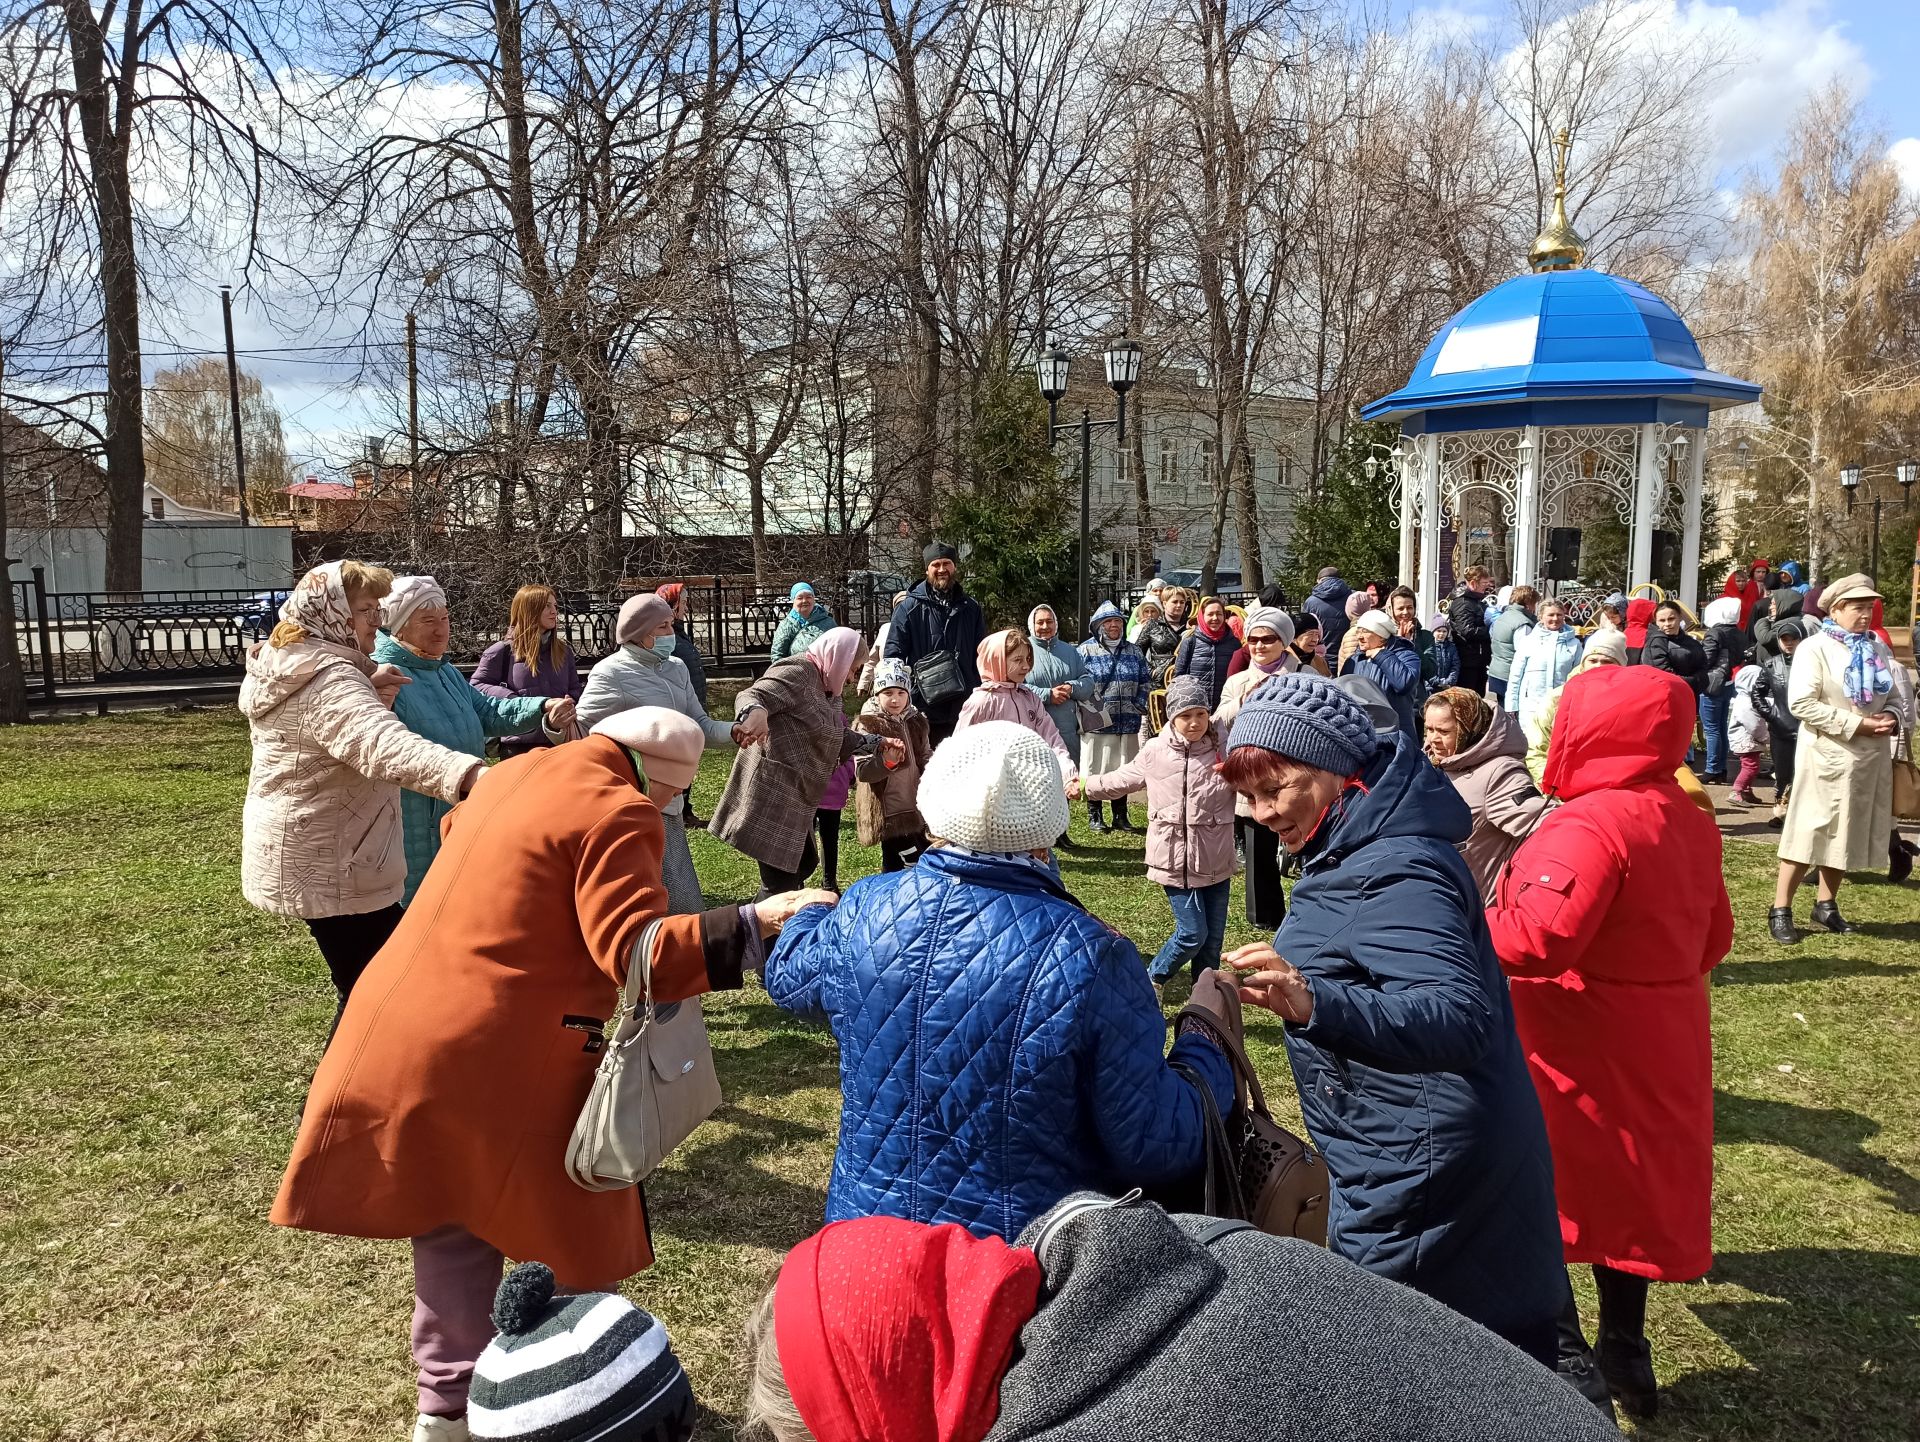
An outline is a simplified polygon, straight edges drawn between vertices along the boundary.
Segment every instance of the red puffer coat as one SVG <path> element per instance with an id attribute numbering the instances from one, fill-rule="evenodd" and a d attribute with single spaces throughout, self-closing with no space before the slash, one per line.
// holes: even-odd
<path id="1" fill-rule="evenodd" d="M 1665 1281 L 1696 1279 L 1710 1268 L 1713 1108 L 1708 995 L 1703 975 L 1727 955 L 1734 931 L 1717 825 L 1689 801 L 1673 779 L 1691 738 L 1697 703 L 1685 681 L 1642 666 L 1586 672 L 1564 687 L 1545 775 L 1545 791 L 1564 799 L 1514 855 L 1487 917 L 1501 964 L 1511 979 L 1516 1024 L 1547 1122 L 1566 1257 Z"/>

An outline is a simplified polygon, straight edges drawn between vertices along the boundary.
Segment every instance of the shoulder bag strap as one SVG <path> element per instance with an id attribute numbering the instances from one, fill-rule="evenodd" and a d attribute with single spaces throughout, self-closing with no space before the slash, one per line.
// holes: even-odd
<path id="1" fill-rule="evenodd" d="M 619 1008 L 611 1027 L 614 1042 L 623 1047 L 638 1041 L 654 1018 L 654 1008 L 651 989 L 651 963 L 656 938 L 664 918 L 654 918 L 643 926 L 630 951 L 628 972 L 621 992 Z M 641 1024 L 628 1039 L 619 1040 L 619 1035 L 626 1022 L 637 1015 Z M 641 1004 L 637 1011 L 634 1005 L 637 977 Z"/>

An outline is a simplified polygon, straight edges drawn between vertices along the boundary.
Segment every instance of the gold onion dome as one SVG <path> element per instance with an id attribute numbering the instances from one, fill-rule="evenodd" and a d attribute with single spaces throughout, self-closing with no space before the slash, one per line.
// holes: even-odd
<path id="1" fill-rule="evenodd" d="M 1545 228 L 1536 236 L 1528 253 L 1529 266 L 1536 272 L 1571 269 L 1583 265 L 1586 255 L 1583 238 L 1572 228 L 1565 206 L 1567 156 L 1570 145 L 1570 132 L 1563 126 L 1553 139 L 1558 153 L 1555 171 L 1555 189 L 1553 209 Z"/>

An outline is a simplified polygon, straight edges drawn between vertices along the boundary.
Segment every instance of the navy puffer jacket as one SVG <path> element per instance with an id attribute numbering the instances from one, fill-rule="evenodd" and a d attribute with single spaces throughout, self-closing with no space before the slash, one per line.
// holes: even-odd
<path id="1" fill-rule="evenodd" d="M 1186 632 L 1180 641 L 1175 657 L 1172 674 L 1178 676 L 1192 674 L 1208 686 L 1209 705 L 1215 709 L 1219 706 L 1234 654 L 1242 648 L 1242 643 L 1229 627 L 1219 640 L 1211 639 L 1197 626 Z"/>
<path id="2" fill-rule="evenodd" d="M 1340 643 L 1350 623 L 1345 612 L 1345 604 L 1353 589 L 1340 577 L 1334 576 L 1317 581 L 1302 607 L 1320 622 L 1322 643 L 1327 647 L 1329 654 L 1337 655 Z"/>
<path id="3" fill-rule="evenodd" d="M 1396 733 L 1343 797 L 1303 852 L 1304 868 L 1274 945 L 1310 982 L 1314 1007 L 1309 1025 L 1286 1027 L 1286 1043 L 1307 1126 L 1333 1173 L 1328 1245 L 1362 1267 L 1417 1289 L 1510 1339 L 1550 1332 L 1566 1288 L 1548 1140 L 1475 884 L 1455 846 L 1472 830 L 1469 808 L 1409 735 Z"/>
<path id="4" fill-rule="evenodd" d="M 951 1222 L 1009 1239 L 1068 1194 L 1087 1187 L 1113 1192 L 1178 1183 L 1198 1174 L 1204 1155 L 1202 1098 L 1169 1064 L 1177 1058 L 1208 1080 L 1224 1113 L 1233 1102 L 1227 1061 L 1211 1042 L 1188 1034 L 1164 1056 L 1165 1021 L 1134 945 L 1081 908 L 1044 864 L 1025 858 L 981 855 L 939 846 L 905 871 L 862 878 L 834 908 L 809 908 L 787 922 L 765 968 L 767 994 L 784 1009 L 825 1015 L 839 1043 L 843 1109 L 825 1219 L 889 1215 L 932 1224 Z"/>

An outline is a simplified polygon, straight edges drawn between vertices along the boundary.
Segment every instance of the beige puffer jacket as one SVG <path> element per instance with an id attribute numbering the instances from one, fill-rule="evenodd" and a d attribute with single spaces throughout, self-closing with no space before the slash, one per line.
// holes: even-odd
<path id="1" fill-rule="evenodd" d="M 261 642 L 250 649 L 238 705 L 250 722 L 253 753 L 243 817 L 242 887 L 247 902 L 269 912 L 309 919 L 374 912 L 401 900 L 406 866 L 399 816 L 400 787 L 456 803 L 467 775 L 484 763 L 413 734 L 383 703 L 371 682 L 372 660 L 353 648 L 311 639 L 277 649 Z"/>

